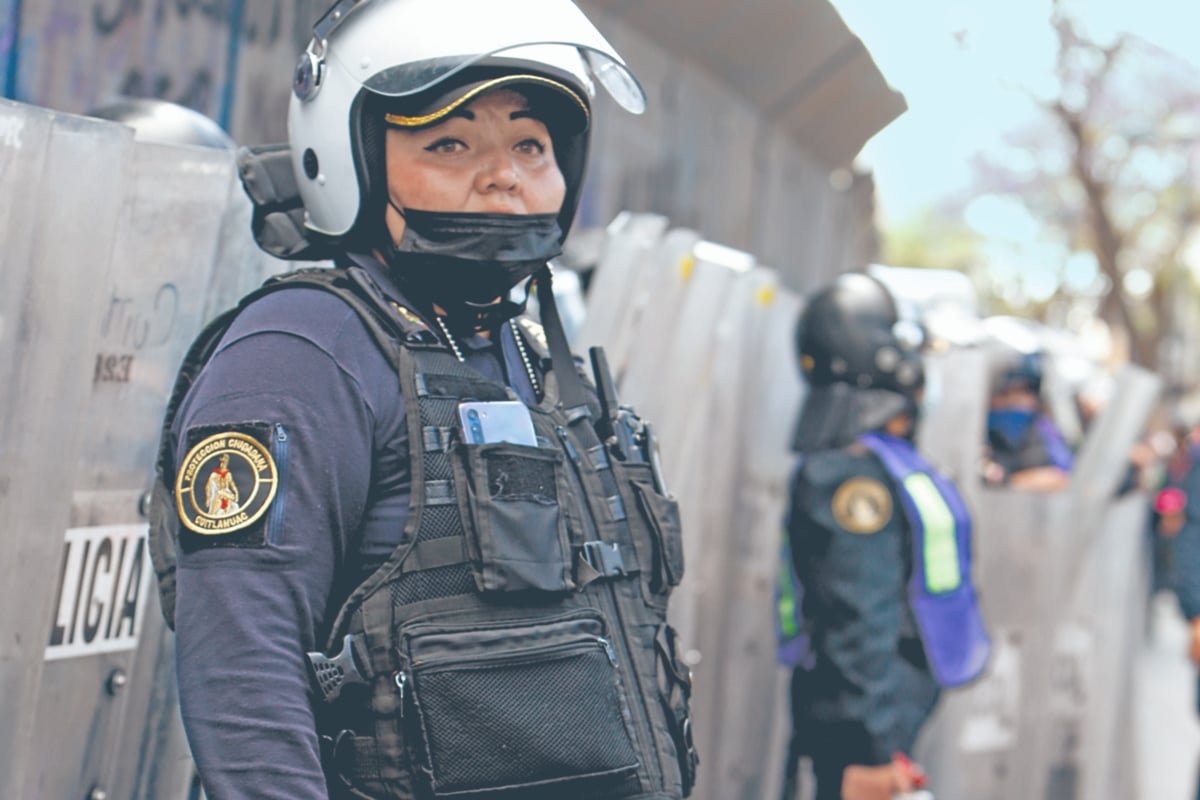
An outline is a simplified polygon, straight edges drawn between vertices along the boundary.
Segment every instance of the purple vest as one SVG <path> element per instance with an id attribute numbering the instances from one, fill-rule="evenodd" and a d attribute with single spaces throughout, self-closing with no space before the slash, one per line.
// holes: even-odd
<path id="1" fill-rule="evenodd" d="M 971 521 L 969 513 L 955 485 L 932 468 L 907 440 L 878 433 L 867 433 L 858 440 L 877 455 L 895 480 L 912 533 L 913 567 L 908 586 L 909 600 L 934 677 L 942 687 L 960 686 L 976 679 L 984 670 L 990 654 L 991 644 L 983 622 L 971 576 Z"/>

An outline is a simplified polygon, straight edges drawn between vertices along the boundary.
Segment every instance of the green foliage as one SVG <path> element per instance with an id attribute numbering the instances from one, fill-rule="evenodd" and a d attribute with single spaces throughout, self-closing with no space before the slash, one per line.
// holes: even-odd
<path id="1" fill-rule="evenodd" d="M 883 263 L 921 268 L 947 269 L 973 274 L 980 263 L 980 237 L 964 225 L 958 217 L 927 211 L 919 215 L 888 226 L 882 232 L 881 259 Z"/>

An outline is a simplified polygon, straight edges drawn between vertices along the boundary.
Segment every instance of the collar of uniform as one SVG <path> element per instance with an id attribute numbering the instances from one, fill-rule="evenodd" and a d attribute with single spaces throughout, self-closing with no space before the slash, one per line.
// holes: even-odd
<path id="1" fill-rule="evenodd" d="M 371 255 L 360 253 L 346 253 L 346 258 L 356 266 L 363 268 L 383 291 L 387 298 L 409 308 L 413 307 L 391 275 L 387 267 Z"/>
<path id="2" fill-rule="evenodd" d="M 367 271 L 388 299 L 420 315 L 415 305 L 408 300 L 392 276 L 388 268 L 372 255 L 360 253 L 346 253 L 347 260 Z M 482 351 L 494 346 L 494 342 L 478 333 L 469 338 L 457 341 L 470 351 Z M 432 321 L 428 321 L 430 328 L 436 328 Z M 505 327 L 511 323 L 505 322 Z"/>

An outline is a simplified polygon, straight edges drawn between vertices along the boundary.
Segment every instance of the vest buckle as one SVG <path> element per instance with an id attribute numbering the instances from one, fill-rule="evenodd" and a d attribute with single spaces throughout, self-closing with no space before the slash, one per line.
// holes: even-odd
<path id="1" fill-rule="evenodd" d="M 609 543 L 596 540 L 584 542 L 582 549 L 583 556 L 589 565 L 604 577 L 610 577 L 623 576 L 627 574 L 619 543 Z"/>

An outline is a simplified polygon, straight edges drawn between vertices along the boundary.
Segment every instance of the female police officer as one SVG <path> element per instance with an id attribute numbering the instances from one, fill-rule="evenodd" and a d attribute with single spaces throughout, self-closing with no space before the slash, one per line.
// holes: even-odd
<path id="1" fill-rule="evenodd" d="M 677 508 L 659 492 L 640 422 L 626 415 L 618 438 L 613 417 L 575 369 L 553 305 L 547 260 L 557 255 L 580 197 L 595 81 L 627 109 L 641 111 L 642 91 L 613 49 L 568 0 L 342 0 L 322 18 L 297 71 L 289 117 L 289 146 L 242 160 L 260 245 L 280 255 L 333 257 L 336 269 L 298 271 L 252 294 L 198 338 L 180 373 L 164 430 L 152 539 L 164 610 L 176 628 L 181 706 L 191 748 L 212 799 L 321 797 L 678 798 L 689 792 L 695 765 L 686 706 L 691 679 L 675 660 L 674 635 L 664 621 L 667 597 L 681 574 Z M 509 297 L 535 275 L 545 330 L 516 318 L 524 304 Z M 237 489 L 237 507 L 214 512 L 200 501 L 212 480 Z"/>
<path id="2" fill-rule="evenodd" d="M 912 776 L 905 764 L 919 730 L 933 708 L 940 686 L 958 686 L 980 675 L 990 649 L 975 600 L 970 571 L 970 518 L 955 487 L 930 467 L 911 445 L 925 381 L 918 336 L 907 335 L 888 289 L 869 276 L 848 274 L 812 297 L 797 328 L 797 348 L 809 392 L 798 423 L 794 447 L 802 457 L 792 480 L 787 530 L 794 572 L 803 590 L 803 613 L 794 625 L 782 619 L 781 631 L 791 630 L 796 640 L 781 642 L 781 657 L 794 668 L 792 688 L 794 731 L 789 771 L 802 751 L 811 755 L 819 800 L 886 798 L 912 788 Z"/>

